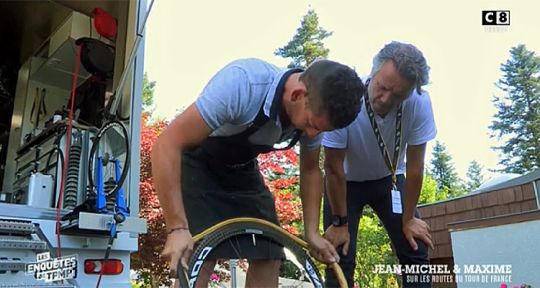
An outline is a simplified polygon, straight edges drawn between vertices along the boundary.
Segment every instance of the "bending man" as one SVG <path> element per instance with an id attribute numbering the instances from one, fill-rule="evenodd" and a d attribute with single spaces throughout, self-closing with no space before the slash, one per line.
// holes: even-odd
<path id="1" fill-rule="evenodd" d="M 152 169 L 157 191 L 169 233 L 163 254 L 170 259 L 171 267 L 174 271 L 180 258 L 184 268 L 193 248 L 192 236 L 217 223 L 230 218 L 241 217 L 256 217 L 279 224 L 276 215 L 273 196 L 265 185 L 259 170 L 256 158 L 258 154 L 275 150 L 273 144 L 289 141 L 290 148 L 299 139 L 301 146 L 300 165 L 301 197 L 303 205 L 306 237 L 313 255 L 323 262 L 337 262 L 340 258 L 332 245 L 319 234 L 318 228 L 320 203 L 322 192 L 322 174 L 318 166 L 321 132 L 344 127 L 353 121 L 360 109 L 360 98 L 364 91 L 364 86 L 353 70 L 336 62 L 325 60 L 315 62 L 304 71 L 297 69 L 280 70 L 275 66 L 257 59 L 246 59 L 232 62 L 216 74 L 205 87 L 198 99 L 170 124 L 155 143 L 152 153 Z M 250 239 L 239 237 L 236 245 L 221 245 L 208 257 L 219 258 L 248 258 L 249 264 L 246 283 L 247 287 L 277 286 L 280 259 L 284 256 L 282 248 L 258 239 L 256 248 Z M 200 286 L 204 287 L 211 271 L 203 269 L 208 275 L 201 274 Z"/>

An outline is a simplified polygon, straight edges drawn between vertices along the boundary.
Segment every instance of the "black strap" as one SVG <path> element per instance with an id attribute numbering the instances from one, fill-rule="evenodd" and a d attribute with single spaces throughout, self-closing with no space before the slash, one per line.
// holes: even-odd
<path id="1" fill-rule="evenodd" d="M 265 99 L 258 112 L 252 124 L 243 131 L 237 134 L 226 136 L 213 136 L 209 137 L 199 145 L 203 152 L 208 155 L 214 160 L 218 160 L 225 164 L 239 167 L 248 163 L 258 155 L 262 153 L 267 153 L 272 151 L 288 149 L 294 146 L 302 135 L 302 131 L 297 129 L 291 132 L 287 127 L 282 127 L 282 133 L 281 138 L 291 139 L 286 148 L 277 148 L 272 144 L 255 145 L 249 142 L 249 137 L 255 133 L 271 121 L 277 121 L 281 107 L 281 101 L 285 87 L 286 80 L 291 74 L 303 71 L 300 69 L 292 69 L 285 72 L 279 81 L 275 91 L 275 95 L 270 108 L 269 117 L 264 113 Z M 284 130 L 288 133 L 286 135 L 282 134 Z"/>
<path id="2" fill-rule="evenodd" d="M 264 102 L 252 124 L 244 131 L 244 133 L 250 135 L 254 133 L 265 125 L 271 119 L 276 119 L 268 116 L 264 112 Z M 287 146 L 282 148 L 275 148 L 275 147 L 270 150 L 274 151 L 278 151 L 287 150 L 295 146 L 299 140 L 303 133 L 303 131 L 299 129 L 295 129 L 291 134 L 289 142 Z M 274 109 L 274 105 L 272 105 L 271 112 L 279 109 Z"/>
<path id="3" fill-rule="evenodd" d="M 250 128 L 258 130 L 260 128 L 270 119 L 275 121 L 279 116 L 279 112 L 281 108 L 281 103 L 285 87 L 286 80 L 294 73 L 303 72 L 303 69 L 299 68 L 292 68 L 284 73 L 280 80 L 276 88 L 274 96 L 271 107 L 269 112 L 269 116 L 266 116 L 264 112 L 264 108 L 266 101 L 266 99 L 263 103 L 259 111 Z M 295 129 L 292 133 L 290 140 L 287 146 L 283 148 L 275 148 L 272 150 L 277 151 L 286 150 L 292 148 L 299 140 L 303 133 L 303 131 L 299 129 Z M 286 127 L 282 127 L 283 131 Z"/>
<path id="4" fill-rule="evenodd" d="M 392 162 L 390 159 L 390 154 L 376 122 L 374 112 L 370 104 L 369 105 L 368 89 L 366 89 L 366 93 L 364 95 L 364 99 L 367 113 L 372 127 L 378 143 L 378 146 L 382 154 L 386 164 L 392 174 L 392 180 L 393 188 L 395 189 L 397 181 L 396 172 L 400 153 L 402 122 L 401 123 L 402 114 L 402 104 L 399 105 L 396 117 L 395 142 L 393 157 Z M 366 80 L 366 88 L 369 85 L 370 79 Z"/>

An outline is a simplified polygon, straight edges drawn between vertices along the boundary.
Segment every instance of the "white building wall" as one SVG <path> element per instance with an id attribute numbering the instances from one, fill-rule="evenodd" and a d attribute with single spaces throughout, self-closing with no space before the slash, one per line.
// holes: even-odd
<path id="1" fill-rule="evenodd" d="M 523 284 L 527 284 L 533 287 L 540 287 L 540 220 L 531 221 L 497 226 L 456 231 L 451 231 L 451 239 L 455 264 L 461 269 L 461 274 L 456 274 L 464 277 L 457 286 L 461 288 L 500 287 L 501 283 L 506 283 L 509 288 Z M 465 265 L 490 265 L 488 264 L 505 265 L 511 265 L 511 274 L 467 273 L 473 277 L 467 277 L 464 273 Z M 498 277 L 496 276 L 510 276 L 508 277 Z"/>

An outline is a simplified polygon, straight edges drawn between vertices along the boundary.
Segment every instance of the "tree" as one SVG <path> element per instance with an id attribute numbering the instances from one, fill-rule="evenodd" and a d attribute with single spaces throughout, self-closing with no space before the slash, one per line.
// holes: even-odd
<path id="1" fill-rule="evenodd" d="M 461 184 L 458 176 L 453 165 L 451 155 L 447 151 L 445 145 L 437 141 L 433 149 L 433 158 L 431 161 L 431 168 L 430 173 L 437 182 L 437 193 L 442 193 L 447 194 L 450 198 L 460 196 L 464 194 L 465 192 Z M 443 191 L 447 191 L 446 193 Z"/>
<path id="2" fill-rule="evenodd" d="M 421 192 L 419 199 L 418 204 L 428 204 L 447 199 L 448 194 L 438 190 L 437 185 L 437 181 L 427 172 L 426 175 L 424 175 Z"/>
<path id="3" fill-rule="evenodd" d="M 500 66 L 503 75 L 496 85 L 505 93 L 501 97 L 494 96 L 493 101 L 497 109 L 494 119 L 490 128 L 493 132 L 492 136 L 506 141 L 504 145 L 492 148 L 502 153 L 502 159 L 499 163 L 503 168 L 499 171 L 522 174 L 540 168 L 540 112 L 540 59 L 535 52 L 527 50 L 526 45 L 519 45 L 510 49 L 510 59 Z"/>
<path id="4" fill-rule="evenodd" d="M 433 158 L 431 161 L 431 169 L 430 173 L 437 182 L 437 188 L 440 190 L 447 186 L 449 188 L 454 186 L 458 181 L 458 177 L 454 167 L 453 167 L 451 155 L 448 152 L 446 146 L 438 141 L 437 140 L 433 150 Z"/>
<path id="5" fill-rule="evenodd" d="M 290 149 L 286 151 L 279 151 L 266 154 L 259 156 L 261 171 L 265 178 L 266 182 L 276 199 L 276 208 L 280 222 L 284 228 L 293 234 L 298 235 L 303 231 L 303 226 L 301 220 L 301 203 L 299 195 L 298 170 L 298 151 L 295 149 Z M 329 32 L 319 26 L 318 16 L 314 10 L 310 9 L 307 14 L 302 17 L 301 24 L 293 38 L 288 44 L 283 47 L 276 50 L 273 54 L 286 58 L 293 58 L 288 68 L 297 67 L 305 68 L 318 57 L 327 57 L 330 49 L 324 48 L 323 40 L 333 34 Z M 291 209 L 298 212 L 290 214 L 283 212 Z M 288 167 L 285 171 L 282 167 Z"/>
<path id="6" fill-rule="evenodd" d="M 299 171 L 298 167 L 299 159 L 295 149 L 290 149 L 283 151 L 276 151 L 269 153 L 259 155 L 258 158 L 260 170 L 266 184 L 274 196 L 277 216 L 281 226 L 290 233 L 297 236 L 303 233 L 302 216 L 302 210 L 299 192 Z"/>
<path id="7" fill-rule="evenodd" d="M 468 178 L 467 182 L 466 187 L 468 191 L 473 191 L 479 187 L 482 183 L 484 180 L 482 173 L 482 167 L 476 160 L 472 160 L 469 164 L 468 170 L 466 174 L 467 178 Z"/>
<path id="8" fill-rule="evenodd" d="M 379 219 L 371 208 L 365 208 L 362 217 L 361 217 L 357 239 L 350 239 L 357 242 L 356 266 L 354 279 L 356 284 L 360 287 L 398 287 L 397 280 L 398 276 L 391 274 L 386 274 L 372 273 L 376 264 L 393 265 L 398 264 L 397 258 L 393 255 L 391 243 L 387 233 Z"/>
<path id="9" fill-rule="evenodd" d="M 318 57 L 327 58 L 330 49 L 325 48 L 322 40 L 332 35 L 332 32 L 329 32 L 319 26 L 318 16 L 314 10 L 309 10 L 307 14 L 303 16 L 301 24 L 293 38 L 288 44 L 283 47 L 276 50 L 273 54 L 286 58 L 292 58 L 292 62 L 289 64 L 289 68 L 296 67 L 300 67 L 305 68 Z"/>
<path id="10" fill-rule="evenodd" d="M 171 285 L 168 270 L 168 264 L 160 255 L 165 243 L 167 236 L 165 223 L 153 182 L 151 174 L 151 166 L 150 155 L 151 149 L 158 136 L 164 129 L 166 125 L 163 121 L 158 121 L 149 123 L 150 116 L 148 112 L 143 112 L 141 128 L 141 139 L 140 156 L 141 160 L 140 169 L 140 183 L 139 196 L 140 208 L 139 217 L 146 219 L 148 227 L 147 233 L 139 235 L 139 244 L 138 251 L 132 255 L 131 259 L 132 263 L 131 268 L 135 270 L 139 273 L 139 280 L 147 287 L 155 288 L 161 285 Z"/>
<path id="11" fill-rule="evenodd" d="M 147 112 L 151 112 L 153 110 L 154 98 L 154 93 L 155 89 L 156 81 L 149 81 L 147 73 L 145 71 L 144 75 L 143 80 L 142 105 L 142 110 Z"/>
<path id="12" fill-rule="evenodd" d="M 168 265 L 166 261 L 159 256 L 164 246 L 167 236 L 165 223 L 155 189 L 153 182 L 151 171 L 151 160 L 150 155 L 152 147 L 160 133 L 165 129 L 166 125 L 163 120 L 150 121 L 151 117 L 150 107 L 153 103 L 155 81 L 149 81 L 145 72 L 143 83 L 143 109 L 141 125 L 140 160 L 140 176 L 139 199 L 140 206 L 139 217 L 146 219 L 148 227 L 147 233 L 139 235 L 139 243 L 138 252 L 131 254 L 131 268 L 137 271 L 139 280 L 143 287 L 158 287 L 161 285 L 171 285 L 168 269 Z"/>

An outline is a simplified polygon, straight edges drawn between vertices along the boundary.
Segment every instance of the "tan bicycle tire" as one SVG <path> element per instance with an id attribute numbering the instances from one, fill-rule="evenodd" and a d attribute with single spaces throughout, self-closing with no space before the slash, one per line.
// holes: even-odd
<path id="1" fill-rule="evenodd" d="M 192 271 L 201 251 L 207 247 L 205 240 L 211 238 L 220 233 L 225 234 L 217 237 L 229 237 L 244 234 L 259 234 L 286 247 L 295 251 L 295 255 L 307 261 L 307 263 L 314 263 L 312 258 L 308 252 L 308 244 L 303 240 L 289 233 L 285 230 L 275 224 L 265 220 L 254 218 L 242 217 L 227 220 L 219 223 L 194 236 L 193 239 L 195 243 L 200 244 L 194 251 L 188 264 L 189 268 L 188 271 Z M 337 263 L 333 263 L 327 266 L 333 271 L 338 282 L 341 288 L 347 287 L 347 283 L 340 267 Z M 195 272 L 188 273 L 182 269 L 178 269 L 178 274 L 180 283 L 180 287 L 189 287 L 190 278 L 193 282 L 193 276 L 187 276 Z M 315 287 L 325 287 L 319 272 L 314 264 L 313 265 L 319 278 L 320 286 Z M 217 245 L 226 239 L 213 239 L 211 245 Z M 306 254 L 304 255 L 296 255 L 298 254 Z"/>

